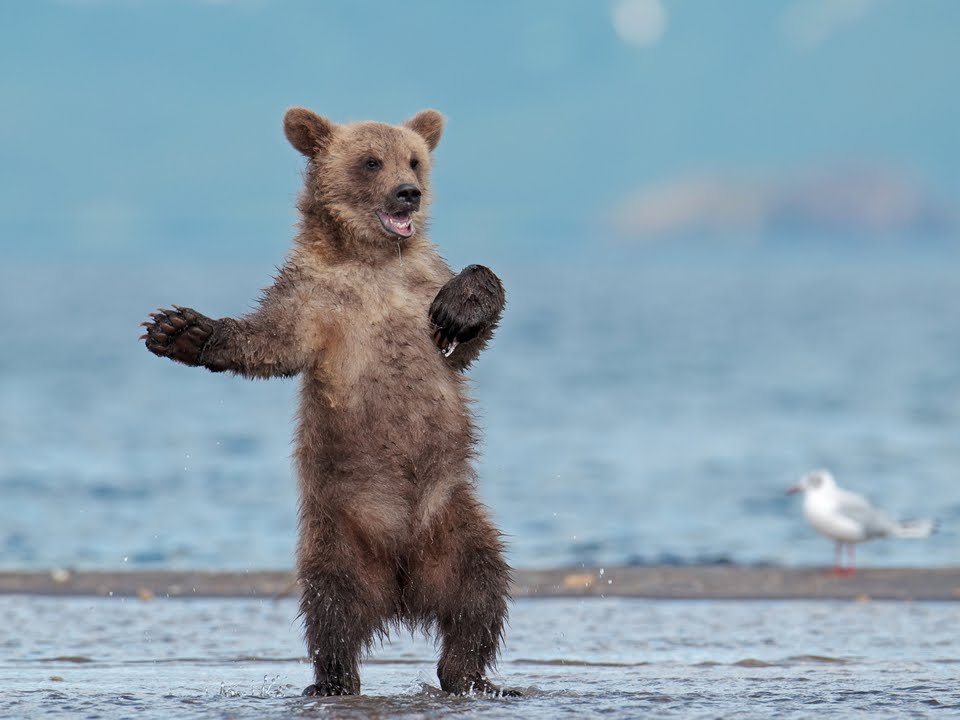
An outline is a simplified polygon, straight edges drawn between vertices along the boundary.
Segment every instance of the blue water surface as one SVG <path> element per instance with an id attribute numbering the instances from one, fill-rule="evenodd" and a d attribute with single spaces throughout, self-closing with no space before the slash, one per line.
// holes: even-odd
<path id="1" fill-rule="evenodd" d="M 841 484 L 867 495 L 896 516 L 938 518 L 941 532 L 924 541 L 878 541 L 860 551 L 863 564 L 932 566 L 957 563 L 960 513 L 960 255 L 952 249 L 856 248 L 840 251 L 740 248 L 694 253 L 604 247 L 572 255 L 523 260 L 470 257 L 491 262 L 507 284 L 510 305 L 497 338 L 471 373 L 484 444 L 479 465 L 482 495 L 508 537 L 510 560 L 517 566 L 670 562 L 818 564 L 830 561 L 831 547 L 802 522 L 797 499 L 784 496 L 783 490 L 809 468 L 829 467 Z M 198 260 L 181 264 L 13 262 L 0 269 L 0 567 L 286 567 L 292 564 L 296 527 L 296 487 L 289 456 L 297 381 L 252 382 L 176 365 L 150 356 L 136 339 L 147 312 L 159 305 L 186 304 L 215 317 L 243 313 L 271 277 L 271 263 Z"/>

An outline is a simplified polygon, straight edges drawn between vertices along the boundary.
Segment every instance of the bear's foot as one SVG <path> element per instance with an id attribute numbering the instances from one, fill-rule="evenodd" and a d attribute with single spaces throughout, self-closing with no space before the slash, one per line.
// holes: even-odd
<path id="1" fill-rule="evenodd" d="M 357 693 L 350 689 L 338 684 L 327 682 L 317 684 L 313 684 L 304 689 L 302 695 L 305 696 L 335 696 L 356 695 Z"/>
<path id="2" fill-rule="evenodd" d="M 472 678 L 465 678 L 459 682 L 446 682 L 441 679 L 441 687 L 444 691 L 456 695 L 476 695 L 494 697 L 520 697 L 524 694 L 516 689 L 502 688 L 493 684 L 485 676 L 476 676 Z"/>

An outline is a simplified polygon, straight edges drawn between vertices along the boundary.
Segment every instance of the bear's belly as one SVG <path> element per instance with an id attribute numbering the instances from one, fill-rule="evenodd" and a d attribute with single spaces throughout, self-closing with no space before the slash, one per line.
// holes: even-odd
<path id="1" fill-rule="evenodd" d="M 296 454 L 304 511 L 344 524 L 342 529 L 363 538 L 370 547 L 399 549 L 427 528 L 446 506 L 456 487 L 471 483 L 473 474 L 470 464 L 474 433 L 460 379 L 444 366 L 437 377 L 399 378 L 392 375 L 393 367 L 379 367 L 361 376 L 352 396 L 332 395 L 330 386 L 313 379 L 305 380 L 302 392 Z"/>
<path id="2" fill-rule="evenodd" d="M 444 509 L 454 488 L 472 482 L 470 462 L 475 437 L 462 375 L 451 369 L 432 342 L 425 311 L 413 317 L 390 313 L 374 319 L 358 316 L 330 327 L 313 369 L 303 375 L 296 448 L 296 456 L 304 513 L 346 523 L 342 530 L 369 536 L 373 544 L 405 543 Z"/>
<path id="3" fill-rule="evenodd" d="M 462 376 L 449 368 L 427 336 L 406 337 L 396 332 L 380 342 L 341 343 L 323 356 L 315 371 L 304 376 L 300 406 L 296 456 L 303 488 L 329 508 L 362 517 L 362 526 L 379 525 L 397 530 L 424 523 L 443 505 L 451 487 L 471 481 L 470 457 L 475 438 Z"/>
<path id="4" fill-rule="evenodd" d="M 463 388 L 451 380 L 446 369 L 432 377 L 424 375 L 390 377 L 391 368 L 385 368 L 385 372 L 375 372 L 366 377 L 361 376 L 352 397 L 330 408 L 331 427 L 327 436 L 338 449 L 354 449 L 387 468 L 392 466 L 412 475 L 411 480 L 423 482 L 436 466 L 448 466 L 451 459 L 468 457 L 463 450 L 472 446 L 473 432 Z"/>

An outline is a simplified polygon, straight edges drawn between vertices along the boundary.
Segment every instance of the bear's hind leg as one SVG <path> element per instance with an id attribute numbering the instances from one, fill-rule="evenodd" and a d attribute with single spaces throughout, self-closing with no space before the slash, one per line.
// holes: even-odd
<path id="1" fill-rule="evenodd" d="M 504 559 L 499 533 L 493 528 L 481 506 L 466 491 L 454 497 L 443 518 L 430 530 L 430 556 L 416 574 L 416 603 L 422 613 L 435 619 L 442 647 L 438 668 L 438 676 L 442 690 L 456 694 L 520 694 L 514 691 L 503 691 L 487 679 L 485 671 L 495 663 L 506 619 L 509 594 L 510 570 Z"/>
<path id="2" fill-rule="evenodd" d="M 335 571 L 302 567 L 300 572 L 301 592 L 301 607 L 308 653 L 314 668 L 314 683 L 306 688 L 302 694 L 323 696 L 360 694 L 359 668 L 361 656 L 377 634 L 383 634 L 395 613 L 385 598 L 387 587 L 367 577 L 362 580 L 346 564 Z"/>

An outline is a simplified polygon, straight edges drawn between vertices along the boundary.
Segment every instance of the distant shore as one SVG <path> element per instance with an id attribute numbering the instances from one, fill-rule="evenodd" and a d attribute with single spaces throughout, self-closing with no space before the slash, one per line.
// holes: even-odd
<path id="1" fill-rule="evenodd" d="M 960 601 L 960 567 L 924 568 L 871 568 L 860 570 L 853 576 L 835 576 L 820 568 L 792 568 L 729 566 L 632 566 L 626 567 L 528 570 L 515 570 L 512 593 L 515 598 L 592 597 L 614 597 L 723 600 L 810 599 Z M 96 571 L 58 569 L 45 571 L 0 571 L 0 595 L 11 594 L 153 598 L 222 597 L 276 599 L 297 594 L 297 581 L 289 570 L 257 571 L 132 570 Z"/>

